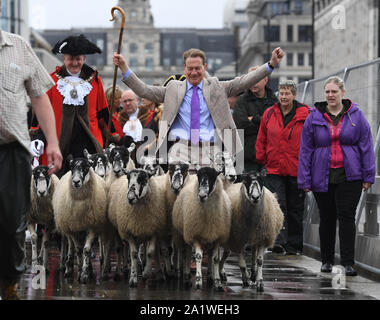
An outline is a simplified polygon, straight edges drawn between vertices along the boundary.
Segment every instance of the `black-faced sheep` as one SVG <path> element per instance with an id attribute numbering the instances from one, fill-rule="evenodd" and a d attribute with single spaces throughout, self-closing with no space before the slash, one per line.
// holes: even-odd
<path id="1" fill-rule="evenodd" d="M 117 219 L 117 226 L 121 239 L 129 243 L 130 250 L 131 266 L 129 284 L 132 288 L 137 285 L 137 268 L 138 244 L 142 242 L 147 242 L 147 247 L 146 252 L 147 260 L 143 276 L 145 278 L 150 278 L 152 269 L 152 260 L 155 254 L 156 239 L 162 236 L 165 232 L 167 223 L 165 198 L 162 193 L 162 189 L 158 186 L 156 181 L 152 179 L 147 171 L 140 169 L 136 169 L 126 173 L 127 179 L 120 180 L 119 188 L 119 192 L 110 194 L 108 211 L 110 215 L 116 215 Z"/>
<path id="2" fill-rule="evenodd" d="M 175 201 L 172 214 L 173 225 L 176 230 L 183 235 L 184 241 L 195 249 L 196 272 L 196 280 L 195 285 L 197 289 L 202 288 L 202 277 L 201 266 L 203 254 L 202 245 L 211 247 L 212 255 L 213 271 L 214 286 L 218 289 L 222 289 L 219 273 L 219 246 L 228 240 L 230 231 L 231 217 L 231 212 L 230 201 L 227 194 L 224 189 L 222 181 L 215 169 L 207 167 L 198 170 L 196 178 L 192 179 L 186 184 Z M 189 254 L 190 250 L 186 249 L 185 279 L 189 279 L 190 270 L 189 259 Z"/>
<path id="3" fill-rule="evenodd" d="M 66 270 L 65 275 L 70 276 L 73 270 L 73 261 L 74 255 L 72 243 L 74 244 L 78 260 L 78 276 L 83 283 L 87 282 L 89 275 L 91 248 L 95 235 L 103 235 L 108 226 L 108 222 L 106 214 L 106 194 L 104 186 L 104 180 L 97 175 L 92 168 L 91 164 L 88 160 L 83 158 L 73 159 L 69 155 L 70 170 L 62 177 L 57 186 L 56 191 L 53 196 L 53 200 L 54 216 L 57 230 L 62 234 L 69 238 L 69 252 L 66 263 Z M 88 231 L 84 248 L 83 249 L 83 268 L 82 265 L 82 247 L 80 243 L 78 235 L 84 231 Z"/>
<path id="4" fill-rule="evenodd" d="M 42 231 L 43 235 L 40 254 L 38 258 L 40 264 L 41 260 L 46 271 L 48 271 L 48 243 L 50 232 L 54 230 L 54 218 L 52 202 L 52 198 L 58 182 L 59 181 L 58 177 L 54 174 L 50 176 L 48 175 L 49 168 L 45 166 L 38 166 L 33 169 L 31 183 L 31 205 L 30 210 L 27 216 L 28 225 L 28 229 L 31 235 L 32 251 L 32 266 L 35 266 L 37 262 L 37 234 L 35 230 L 35 224 L 43 225 Z"/>
<path id="5" fill-rule="evenodd" d="M 263 282 L 262 269 L 264 258 L 264 253 L 266 248 L 273 246 L 275 240 L 282 227 L 283 221 L 283 215 L 276 198 L 274 194 L 264 187 L 264 178 L 267 174 L 265 168 L 260 172 L 252 172 L 242 176 L 243 182 L 231 186 L 226 190 L 231 201 L 232 219 L 230 236 L 227 242 L 222 246 L 225 248 L 220 264 L 220 268 L 223 280 L 226 280 L 223 265 L 231 250 L 239 254 L 239 266 L 241 270 L 243 286 L 246 287 L 251 284 L 244 254 L 244 250 L 247 245 L 252 246 L 252 269 L 251 278 L 254 282 L 258 291 L 263 291 Z"/>

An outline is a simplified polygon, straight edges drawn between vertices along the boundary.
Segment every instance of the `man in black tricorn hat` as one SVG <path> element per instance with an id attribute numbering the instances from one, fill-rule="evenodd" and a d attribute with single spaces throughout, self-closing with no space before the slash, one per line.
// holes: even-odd
<path id="1" fill-rule="evenodd" d="M 101 53 L 101 49 L 91 42 L 83 34 L 78 36 L 70 36 L 62 41 L 57 43 L 51 51 L 55 54 L 62 54 L 63 66 L 58 67 L 51 75 L 56 84 L 53 88 L 48 91 L 48 95 L 52 104 L 54 111 L 56 120 L 57 134 L 59 138 L 59 143 L 64 159 L 71 153 L 74 157 L 83 157 L 83 149 L 85 148 L 91 153 L 101 152 L 103 148 L 103 142 L 102 129 L 107 128 L 109 113 L 107 101 L 102 82 L 96 70 L 85 64 L 86 55 L 90 54 Z M 68 165 L 64 160 L 64 165 L 58 175 L 60 176 L 68 171 Z M 44 155 L 42 156 L 40 162 L 45 163 Z"/>

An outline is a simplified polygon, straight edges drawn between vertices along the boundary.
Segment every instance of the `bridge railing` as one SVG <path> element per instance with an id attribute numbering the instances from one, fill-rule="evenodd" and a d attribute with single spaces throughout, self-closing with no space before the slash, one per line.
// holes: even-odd
<path id="1" fill-rule="evenodd" d="M 298 96 L 301 102 L 313 107 L 316 102 L 325 101 L 324 90 L 324 83 L 331 76 L 339 76 L 345 81 L 346 91 L 345 97 L 359 104 L 359 108 L 363 111 L 371 127 L 375 149 L 376 165 L 376 179 L 375 183 L 368 192 L 363 193 L 357 208 L 356 217 L 357 234 L 356 239 L 355 264 L 369 275 L 380 280 L 380 236 L 379 232 L 380 212 L 380 176 L 379 163 L 380 155 L 379 151 L 380 147 L 380 132 L 379 128 L 380 110 L 380 58 L 372 61 L 358 65 L 352 66 L 338 72 L 319 79 L 315 79 L 299 84 L 298 89 Z M 304 223 L 304 240 L 305 252 L 315 255 L 320 252 L 319 233 L 319 213 L 313 194 L 309 193 L 306 198 L 305 202 Z M 336 248 L 336 257 L 339 258 L 339 240 L 337 235 Z M 338 259 L 335 261 L 339 263 Z"/>

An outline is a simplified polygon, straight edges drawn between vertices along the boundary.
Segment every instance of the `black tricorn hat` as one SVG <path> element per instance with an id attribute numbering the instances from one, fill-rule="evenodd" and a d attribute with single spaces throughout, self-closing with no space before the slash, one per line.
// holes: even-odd
<path id="1" fill-rule="evenodd" d="M 184 81 L 186 79 L 186 75 L 176 74 L 171 76 L 164 82 L 163 86 L 166 87 L 171 80 L 175 80 Z"/>
<path id="2" fill-rule="evenodd" d="M 82 34 L 78 36 L 70 36 L 63 40 L 57 43 L 51 51 L 55 54 L 69 54 L 73 56 L 93 54 L 96 53 L 102 53 L 102 51 L 97 45 L 93 43 L 89 40 Z"/>

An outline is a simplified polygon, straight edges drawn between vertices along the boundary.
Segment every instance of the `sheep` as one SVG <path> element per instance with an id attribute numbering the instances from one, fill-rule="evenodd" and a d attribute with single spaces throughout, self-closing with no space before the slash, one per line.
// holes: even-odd
<path id="1" fill-rule="evenodd" d="M 52 198 L 58 182 L 59 180 L 57 176 L 52 173 L 51 177 L 48 173 L 49 169 L 47 166 L 38 166 L 33 169 L 32 174 L 30 191 L 31 197 L 31 206 L 27 216 L 28 225 L 28 229 L 31 235 L 32 249 L 32 268 L 37 264 L 37 234 L 35 230 L 35 224 L 40 224 L 45 226 L 42 230 L 43 236 L 40 254 L 38 258 L 40 264 L 42 259 L 42 262 L 44 267 L 47 272 L 49 271 L 48 266 L 48 251 L 47 249 L 50 232 L 54 230 L 54 217 L 52 203 Z"/>
<path id="2" fill-rule="evenodd" d="M 205 167 L 198 170 L 196 178 L 190 180 L 184 187 L 178 196 L 174 204 L 172 215 L 173 226 L 182 236 L 187 245 L 193 246 L 195 250 L 196 270 L 196 276 L 195 283 L 196 289 L 202 288 L 202 276 L 201 265 L 203 252 L 201 245 L 211 246 L 213 269 L 213 273 L 214 287 L 219 290 L 223 289 L 219 273 L 219 246 L 228 240 L 230 231 L 231 217 L 231 205 L 228 196 L 223 187 L 222 179 L 214 168 Z M 184 275 L 185 281 L 188 281 L 190 272 L 189 256 L 192 250 L 187 247 L 186 254 Z"/>
<path id="3" fill-rule="evenodd" d="M 113 147 L 110 152 L 109 160 L 112 165 L 112 170 L 110 175 L 106 178 L 107 189 L 107 193 L 112 184 L 116 179 L 124 174 L 124 170 L 129 171 L 135 169 L 135 164 L 130 155 L 135 148 L 135 144 L 132 144 L 129 148 L 123 147 L 125 146 Z"/>
<path id="4" fill-rule="evenodd" d="M 172 210 L 177 197 L 184 185 L 188 180 L 188 176 L 189 164 L 181 161 L 169 161 L 168 171 L 165 175 L 155 176 L 151 178 L 156 180 L 158 186 L 162 189 L 161 193 L 164 195 L 166 203 L 167 229 L 165 236 L 158 239 L 164 259 L 166 271 L 166 275 L 170 277 L 173 275 L 173 264 L 178 273 L 179 267 L 178 269 L 179 256 L 177 251 L 182 247 L 181 242 L 177 240 L 173 244 L 172 237 L 175 232 L 172 227 Z M 172 242 L 173 252 L 173 256 L 172 257 L 175 263 L 170 263 L 169 250 L 170 242 Z M 153 169 L 150 174 L 154 174 Z"/>
<path id="5" fill-rule="evenodd" d="M 68 237 L 69 243 L 69 253 L 66 262 L 66 267 L 65 276 L 71 276 L 73 269 L 73 257 L 74 259 L 73 244 L 74 244 L 78 262 L 78 278 L 82 283 L 86 283 L 89 278 L 89 268 L 91 268 L 91 263 L 90 259 L 92 242 L 97 233 L 106 238 L 106 231 L 108 226 L 108 222 L 106 214 L 106 198 L 105 185 L 103 179 L 96 175 L 89 160 L 82 158 L 75 159 L 70 155 L 68 159 L 70 166 L 70 170 L 61 179 L 57 185 L 53 198 L 54 219 L 56 226 L 58 232 Z M 84 231 L 88 231 L 83 252 L 83 258 L 81 255 L 82 252 L 78 235 Z M 102 273 L 105 272 L 103 267 Z"/>
<path id="6" fill-rule="evenodd" d="M 96 174 L 100 176 L 101 178 L 106 179 L 106 176 L 109 174 L 110 170 L 109 161 L 107 155 L 104 153 L 99 153 L 91 154 L 86 150 L 88 149 L 84 149 L 84 157 L 88 159 L 91 163 L 94 170 Z"/>
<path id="7" fill-rule="evenodd" d="M 127 248 L 123 246 L 123 243 L 118 233 L 117 218 L 116 210 L 110 210 L 109 207 L 111 201 L 115 196 L 115 195 L 120 193 L 124 184 L 128 183 L 127 176 L 123 174 L 114 181 L 110 187 L 108 191 L 107 198 L 107 217 L 109 221 L 113 227 L 113 234 L 112 238 L 115 245 L 117 256 L 116 271 L 115 269 L 114 280 L 119 281 L 121 277 L 122 269 L 125 274 L 128 270 L 127 263 L 127 258 L 128 254 L 127 252 Z M 109 252 L 106 252 L 106 256 L 105 259 L 109 261 L 110 257 Z M 121 266 L 123 261 L 123 267 Z"/>
<path id="8" fill-rule="evenodd" d="M 283 215 L 276 198 L 274 194 L 264 187 L 264 178 L 267 174 L 264 168 L 261 172 L 253 172 L 241 175 L 243 182 L 231 186 L 227 189 L 227 193 L 231 201 L 232 219 L 230 236 L 227 242 L 223 245 L 224 249 L 223 256 L 220 262 L 220 272 L 224 280 L 226 280 L 225 273 L 223 269 L 223 265 L 231 250 L 239 254 L 239 265 L 242 275 L 243 288 L 251 285 L 244 255 L 245 246 L 250 245 L 252 248 L 252 259 L 251 280 L 254 281 L 257 291 L 263 292 L 263 282 L 262 269 L 265 249 L 273 246 L 275 240 L 283 225 Z"/>
<path id="9" fill-rule="evenodd" d="M 129 286 L 133 287 L 137 286 L 137 244 L 146 241 L 148 242 L 147 249 L 147 260 L 143 275 L 144 278 L 151 276 L 152 266 L 152 259 L 155 253 L 155 247 L 156 239 L 164 235 L 167 223 L 165 198 L 155 180 L 151 178 L 150 173 L 142 169 L 137 169 L 126 172 L 127 178 L 116 182 L 119 184 L 119 192 L 115 193 L 111 192 L 110 195 L 108 210 L 109 214 L 117 216 L 117 225 L 119 234 L 122 240 L 128 242 L 130 249 L 131 268 L 130 273 Z"/>

